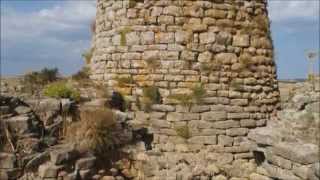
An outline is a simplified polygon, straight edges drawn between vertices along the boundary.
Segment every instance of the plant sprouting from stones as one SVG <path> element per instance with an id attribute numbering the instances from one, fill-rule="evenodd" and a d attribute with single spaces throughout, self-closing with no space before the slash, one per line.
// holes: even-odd
<path id="1" fill-rule="evenodd" d="M 131 32 L 131 29 L 129 27 L 125 27 L 119 31 L 120 35 L 120 45 L 122 46 L 126 46 L 127 41 L 126 36 L 127 33 Z"/>

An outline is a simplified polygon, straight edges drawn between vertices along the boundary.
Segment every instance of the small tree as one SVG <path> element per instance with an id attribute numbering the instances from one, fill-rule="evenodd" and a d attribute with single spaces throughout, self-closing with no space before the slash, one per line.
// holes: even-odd
<path id="1" fill-rule="evenodd" d="M 308 80 L 310 80 L 312 84 L 312 88 L 314 88 L 314 80 L 315 76 L 314 67 L 315 62 L 317 59 L 319 54 L 320 53 L 314 50 L 307 50 L 306 53 L 306 57 L 309 62 L 308 78 Z"/>

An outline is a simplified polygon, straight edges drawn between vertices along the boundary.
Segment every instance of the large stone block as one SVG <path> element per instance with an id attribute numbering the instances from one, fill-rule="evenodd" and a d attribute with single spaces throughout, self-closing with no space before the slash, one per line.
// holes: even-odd
<path id="1" fill-rule="evenodd" d="M 227 117 L 227 113 L 224 111 L 215 111 L 217 112 L 212 111 L 210 112 L 206 112 L 201 114 L 201 118 L 202 120 L 211 121 L 218 121 L 225 120 Z"/>
<path id="2" fill-rule="evenodd" d="M 250 43 L 250 36 L 248 35 L 237 35 L 233 37 L 233 46 L 244 47 L 249 47 Z"/>
<path id="3" fill-rule="evenodd" d="M 274 147 L 273 146 L 274 153 L 287 159 L 303 164 L 311 164 L 316 162 L 319 161 L 319 148 L 317 145 L 313 144 L 305 144 L 289 142 L 281 142 Z"/>
<path id="4" fill-rule="evenodd" d="M 189 143 L 196 144 L 200 144 L 213 145 L 217 144 L 217 140 L 216 136 L 195 136 L 193 137 L 192 137 L 189 139 L 188 140 Z"/>
<path id="5" fill-rule="evenodd" d="M 219 129 L 226 129 L 231 128 L 240 127 L 240 125 L 239 121 L 229 120 L 225 120 L 227 121 L 222 121 L 214 122 L 213 127 Z"/>

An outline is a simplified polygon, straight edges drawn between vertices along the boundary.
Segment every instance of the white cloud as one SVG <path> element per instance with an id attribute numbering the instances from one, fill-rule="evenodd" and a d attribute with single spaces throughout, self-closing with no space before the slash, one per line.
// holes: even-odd
<path id="1" fill-rule="evenodd" d="M 301 18 L 305 20 L 316 21 L 314 20 L 319 20 L 319 6 L 320 1 L 318 0 L 269 0 L 269 13 L 270 17 L 273 22 L 281 22 L 291 20 L 299 19 Z"/>
<path id="2" fill-rule="evenodd" d="M 43 8 L 39 10 L 26 12 L 8 7 L 7 8 L 1 7 L 1 52 L 2 50 L 1 58 L 4 62 L 2 67 L 4 72 L 8 71 L 5 66 L 7 61 L 9 64 L 13 64 L 19 61 L 24 63 L 29 60 L 30 67 L 35 66 L 38 62 L 46 66 L 57 65 L 64 73 L 73 72 L 81 66 L 81 52 L 90 46 L 90 23 L 94 20 L 96 8 L 95 5 L 95 1 L 59 1 L 54 6 L 47 8 Z M 21 73 L 16 71 L 23 68 L 17 66 L 17 70 L 11 69 L 10 72 Z M 19 56 L 16 54 L 22 54 Z"/>

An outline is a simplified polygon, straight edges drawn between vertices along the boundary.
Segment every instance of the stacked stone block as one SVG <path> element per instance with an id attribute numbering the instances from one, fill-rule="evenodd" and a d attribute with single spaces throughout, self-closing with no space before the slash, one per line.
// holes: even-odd
<path id="1" fill-rule="evenodd" d="M 271 118 L 277 107 L 279 96 L 275 65 L 273 59 L 273 49 L 265 0 L 155 0 L 98 0 L 97 5 L 96 30 L 93 44 L 94 54 L 90 65 L 92 73 L 91 78 L 96 81 L 104 83 L 113 91 L 120 92 L 125 98 L 132 116 L 132 124 L 141 127 L 147 127 L 154 136 L 152 151 L 160 152 L 160 156 L 150 157 L 159 159 L 173 155 L 182 155 L 186 153 L 206 163 L 207 153 L 211 154 L 212 161 L 230 163 L 237 159 L 252 159 L 252 154 L 251 150 L 253 145 L 247 139 L 248 132 L 253 128 L 266 125 L 267 120 Z M 145 97 L 143 91 L 145 87 L 157 87 L 161 96 L 161 101 L 151 104 L 151 111 L 146 112 L 141 109 L 141 103 Z M 206 91 L 200 102 L 193 101 L 190 105 L 186 106 L 172 97 L 179 94 L 183 96 L 190 94 L 194 86 L 201 86 Z M 188 132 L 188 137 L 182 137 L 176 129 L 182 127 Z M 119 82 L 119 79 L 129 79 L 133 81 L 123 83 Z M 157 162 L 153 169 L 160 168 Z"/>

